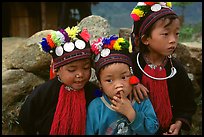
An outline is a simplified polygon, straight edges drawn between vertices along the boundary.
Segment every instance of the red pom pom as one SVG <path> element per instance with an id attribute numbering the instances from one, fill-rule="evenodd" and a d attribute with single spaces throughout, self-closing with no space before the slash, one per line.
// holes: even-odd
<path id="1" fill-rule="evenodd" d="M 145 4 L 151 6 L 157 3 L 155 2 L 144 2 Z"/>
<path id="2" fill-rule="evenodd" d="M 129 80 L 130 84 L 135 85 L 139 83 L 140 82 L 138 78 L 135 76 L 131 76 Z"/>

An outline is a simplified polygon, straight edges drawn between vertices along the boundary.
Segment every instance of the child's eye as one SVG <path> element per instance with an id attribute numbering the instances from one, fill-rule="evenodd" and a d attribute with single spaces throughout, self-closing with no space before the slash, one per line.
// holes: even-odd
<path id="1" fill-rule="evenodd" d="M 105 81 L 109 82 L 108 83 L 112 82 L 113 80 L 110 79 Z"/>
<path id="2" fill-rule="evenodd" d="M 123 76 L 122 79 L 126 79 L 126 76 Z"/>
<path id="3" fill-rule="evenodd" d="M 90 65 L 85 65 L 84 68 L 84 70 L 90 69 Z"/>
<path id="4" fill-rule="evenodd" d="M 84 67 L 84 70 L 90 69 L 89 65 L 88 67 Z"/>
<path id="5" fill-rule="evenodd" d="M 179 32 L 175 34 L 177 35 L 178 37 L 180 33 Z"/>
<path id="6" fill-rule="evenodd" d="M 76 70 L 72 69 L 68 69 L 69 72 L 74 72 Z"/>
<path id="7" fill-rule="evenodd" d="M 169 34 L 167 33 L 162 33 L 161 35 L 167 36 Z"/>
<path id="8" fill-rule="evenodd" d="M 129 78 L 130 76 L 131 75 L 129 75 L 122 76 L 122 80 L 123 78 L 124 80 Z"/>

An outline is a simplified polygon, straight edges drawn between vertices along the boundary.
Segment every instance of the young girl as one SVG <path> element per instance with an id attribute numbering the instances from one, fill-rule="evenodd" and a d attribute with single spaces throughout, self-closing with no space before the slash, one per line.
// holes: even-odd
<path id="1" fill-rule="evenodd" d="M 86 29 L 80 30 L 77 26 L 70 28 L 62 29 L 58 31 L 54 31 L 45 38 L 42 38 L 41 47 L 44 51 L 51 54 L 53 59 L 53 65 L 55 72 L 57 76 L 44 83 L 40 85 L 36 88 L 32 92 L 28 97 L 25 102 L 22 106 L 19 116 L 20 125 L 21 125 L 26 134 L 40 134 L 61 135 L 65 135 L 72 134 L 76 135 L 81 134 L 85 134 L 86 111 L 86 107 L 93 98 L 93 93 L 95 86 L 88 82 L 91 74 L 91 53 L 89 41 L 90 36 Z"/>
<path id="2" fill-rule="evenodd" d="M 129 100 L 128 97 L 132 92 L 133 86 L 132 84 L 136 84 L 139 82 L 136 76 L 132 76 L 132 64 L 129 51 L 129 42 L 124 39 L 113 35 L 108 38 L 99 38 L 97 42 L 94 42 L 91 46 L 92 51 L 94 52 L 95 58 L 95 65 L 96 75 L 99 81 L 99 84 L 103 92 L 101 97 L 94 99 L 90 104 L 88 108 L 86 130 L 86 134 L 91 135 L 106 135 L 115 134 L 119 135 L 134 134 L 144 134 L 142 135 L 154 134 L 158 129 L 159 125 L 152 105 L 149 99 L 144 100 L 140 105 L 132 99 Z"/>
<path id="3" fill-rule="evenodd" d="M 140 78 L 142 84 L 148 88 L 149 92 L 149 97 L 152 103 L 158 119 L 160 125 L 160 129 L 157 134 L 170 135 L 175 135 L 180 134 L 181 129 L 189 130 L 190 128 L 192 116 L 196 110 L 196 105 L 194 101 L 194 90 L 191 81 L 188 76 L 184 68 L 176 59 L 172 57 L 177 45 L 179 36 L 180 23 L 178 17 L 175 13 L 171 8 L 172 6 L 170 2 L 138 2 L 135 8 L 132 10 L 131 15 L 134 21 L 134 26 L 133 31 L 131 35 L 132 40 L 132 44 L 139 47 L 139 52 L 134 54 L 133 63 L 136 67 L 134 71 L 136 75 Z"/>

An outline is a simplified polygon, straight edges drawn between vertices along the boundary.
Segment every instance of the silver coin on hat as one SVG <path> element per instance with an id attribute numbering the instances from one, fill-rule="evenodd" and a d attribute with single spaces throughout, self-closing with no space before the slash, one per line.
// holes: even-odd
<path id="1" fill-rule="evenodd" d="M 151 10 L 155 12 L 161 10 L 161 5 L 159 4 L 155 4 L 151 6 Z"/>
<path id="2" fill-rule="evenodd" d="M 104 57 L 108 56 L 110 53 L 110 49 L 106 48 L 101 51 L 101 56 Z"/>
<path id="3" fill-rule="evenodd" d="M 79 49 L 84 49 L 86 45 L 84 41 L 80 40 L 76 40 L 75 42 L 75 46 Z"/>
<path id="4" fill-rule="evenodd" d="M 55 50 L 55 52 L 57 56 L 61 56 L 63 54 L 63 50 L 62 46 L 57 46 Z"/>
<path id="5" fill-rule="evenodd" d="M 75 46 L 74 47 L 74 43 L 70 42 L 66 42 L 63 47 L 66 52 L 70 52 L 73 51 Z"/>
<path id="6" fill-rule="evenodd" d="M 139 2 L 138 1 L 137 6 L 144 6 L 147 5 L 143 2 Z"/>

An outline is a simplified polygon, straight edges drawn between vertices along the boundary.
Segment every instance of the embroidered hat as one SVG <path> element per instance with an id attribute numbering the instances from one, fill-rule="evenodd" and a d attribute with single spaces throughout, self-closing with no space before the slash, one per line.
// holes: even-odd
<path id="1" fill-rule="evenodd" d="M 91 43 L 91 49 L 93 53 L 94 59 L 94 67 L 96 71 L 96 74 L 99 74 L 98 73 L 102 67 L 111 63 L 119 62 L 124 63 L 125 63 L 131 67 L 132 67 L 131 54 L 130 55 L 131 49 L 129 42 L 123 38 L 120 38 L 115 35 L 112 35 L 108 38 L 100 38 L 96 41 L 93 41 L 92 45 Z"/>
<path id="2" fill-rule="evenodd" d="M 175 12 L 171 9 L 172 7 L 172 3 L 170 2 L 138 2 L 137 4 L 132 11 L 130 15 L 131 17 L 134 21 L 133 32 L 135 36 L 133 36 L 137 39 L 142 37 L 150 26 L 151 26 L 159 19 L 167 15 L 175 15 L 177 16 Z"/>
<path id="3" fill-rule="evenodd" d="M 46 38 L 42 38 L 42 40 L 40 43 L 40 48 L 45 52 L 51 54 L 53 58 L 53 62 L 54 68 L 55 69 L 59 67 L 67 64 L 73 61 L 74 61 L 87 58 L 91 58 L 91 51 L 89 42 L 90 36 L 90 35 L 85 27 L 81 31 L 78 26 L 73 26 L 72 28 L 68 27 L 65 29 L 59 29 L 61 30 L 51 32 L 51 34 L 48 34 Z"/>

